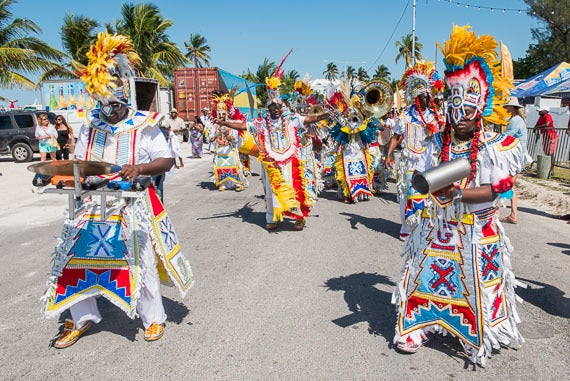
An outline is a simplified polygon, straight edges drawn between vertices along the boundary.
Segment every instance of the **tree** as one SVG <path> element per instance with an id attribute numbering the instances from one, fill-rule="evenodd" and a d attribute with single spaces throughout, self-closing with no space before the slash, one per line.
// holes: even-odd
<path id="1" fill-rule="evenodd" d="M 242 75 L 242 77 L 252 82 L 260 84 L 265 84 L 266 78 L 271 77 L 274 73 L 277 66 L 275 62 L 271 62 L 268 58 L 265 58 L 263 64 L 259 65 L 255 73 L 253 73 L 248 69 L 247 73 Z M 259 86 L 256 91 L 256 94 L 262 105 L 265 105 L 267 101 L 267 91 L 265 86 Z"/>
<path id="2" fill-rule="evenodd" d="M 295 83 L 299 78 L 300 76 L 298 72 L 294 70 L 290 70 L 289 72 L 285 73 L 285 74 L 282 79 L 282 83 L 280 87 L 280 92 L 283 94 L 289 94 L 293 92 Z"/>
<path id="3" fill-rule="evenodd" d="M 74 16 L 70 11 L 65 18 L 60 31 L 61 31 L 62 44 L 65 50 L 72 60 L 84 65 L 88 64 L 88 60 L 86 56 L 90 46 L 96 39 L 95 29 L 99 26 L 98 22 L 87 17 L 79 15 Z"/>
<path id="4" fill-rule="evenodd" d="M 194 68 L 203 67 L 205 64 L 208 68 L 210 65 L 210 54 L 211 49 L 207 42 L 205 38 L 199 34 L 190 34 L 190 38 L 188 43 L 184 41 L 184 44 L 186 51 L 185 57 L 194 64 Z"/>
<path id="5" fill-rule="evenodd" d="M 355 68 L 351 66 L 347 66 L 346 68 L 346 72 L 344 74 L 348 80 L 352 79 L 356 77 L 356 70 Z"/>
<path id="6" fill-rule="evenodd" d="M 357 79 L 364 82 L 370 79 L 370 77 L 366 70 L 362 67 L 359 67 L 358 71 L 357 72 Z"/>
<path id="7" fill-rule="evenodd" d="M 40 75 L 39 81 L 49 78 L 57 73 L 63 73 L 68 76 L 73 75 L 70 71 L 62 65 L 66 57 L 64 53 L 51 47 L 45 42 L 31 35 L 41 33 L 39 26 L 29 19 L 21 18 L 14 18 L 10 9 L 15 0 L 0 0 L 0 87 L 7 88 L 19 87 L 24 88 L 34 88 L 36 85 L 29 75 Z"/>
<path id="8" fill-rule="evenodd" d="M 326 69 L 323 73 L 323 74 L 327 80 L 332 81 L 336 80 L 338 77 L 339 73 L 338 68 L 336 64 L 332 62 L 330 62 L 329 64 L 328 62 Z"/>
<path id="9" fill-rule="evenodd" d="M 400 59 L 404 58 L 407 67 L 412 65 L 412 34 L 410 33 L 405 36 L 403 36 L 401 40 L 396 42 L 395 45 L 398 49 L 398 53 L 395 59 L 396 64 Z M 415 59 L 421 59 L 421 50 L 423 46 L 418 40 L 416 35 L 415 46 Z"/>
<path id="10" fill-rule="evenodd" d="M 529 7 L 528 14 L 538 19 L 539 27 L 531 29 L 532 36 L 536 43 L 529 45 L 525 57 L 513 61 L 514 71 L 515 78 L 527 78 L 547 69 L 563 61 L 568 61 L 570 54 L 570 10 L 566 3 L 555 0 L 524 0 Z"/>
<path id="11" fill-rule="evenodd" d="M 375 73 L 372 78 L 374 80 L 383 80 L 389 82 L 390 82 L 391 73 L 390 72 L 388 68 L 384 65 L 378 65 L 376 69 Z"/>
<path id="12" fill-rule="evenodd" d="M 141 59 L 141 63 L 136 68 L 143 76 L 158 80 L 161 86 L 169 86 L 172 78 L 174 69 L 183 65 L 188 62 L 176 44 L 170 41 L 165 31 L 173 25 L 172 21 L 162 17 L 157 6 L 151 4 L 140 3 L 136 4 L 123 4 L 121 12 L 122 18 L 115 22 L 115 29 L 117 33 L 129 36 L 135 50 Z M 106 24 L 107 30 L 113 29 L 110 25 Z"/>

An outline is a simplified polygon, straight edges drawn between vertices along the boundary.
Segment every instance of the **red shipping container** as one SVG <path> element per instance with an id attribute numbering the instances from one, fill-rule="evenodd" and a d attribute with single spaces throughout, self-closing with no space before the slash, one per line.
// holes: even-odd
<path id="1" fill-rule="evenodd" d="M 174 70 L 174 101 L 180 117 L 186 121 L 190 121 L 197 115 L 201 115 L 200 110 L 205 107 L 210 107 L 213 91 L 227 92 L 225 85 L 221 80 L 219 75 L 218 68 L 182 68 Z"/>

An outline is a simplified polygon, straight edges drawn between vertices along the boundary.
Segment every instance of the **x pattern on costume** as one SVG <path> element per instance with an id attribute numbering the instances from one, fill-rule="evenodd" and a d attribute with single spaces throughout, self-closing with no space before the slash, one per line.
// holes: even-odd
<path id="1" fill-rule="evenodd" d="M 403 253 L 406 257 L 402 280 L 394 295 L 398 310 L 398 320 L 394 342 L 406 349 L 406 344 L 419 345 L 426 332 L 450 332 L 458 338 L 473 362 L 483 365 L 493 352 L 502 346 L 517 347 L 523 340 L 516 325 L 519 321 L 515 304 L 515 281 L 510 259 L 513 250 L 496 213 L 498 200 L 466 203 L 461 198 L 443 202 L 431 194 L 425 201 L 420 220 L 405 242 Z M 454 26 L 449 40 L 442 49 L 446 66 L 445 77 L 453 97 L 444 131 L 429 141 L 418 163 L 426 169 L 457 158 L 468 158 L 472 173 L 458 185 L 460 189 L 491 187 L 486 190 L 501 195 L 513 186 L 512 176 L 521 171 L 525 165 L 524 147 L 514 137 L 493 133 L 485 133 L 482 129 L 483 121 L 506 124 L 506 112 L 503 107 L 513 84 L 501 76 L 496 50 L 497 42 L 489 36 L 477 36 L 467 27 Z M 469 106 L 474 112 L 471 125 L 473 136 L 465 141 L 456 140 L 452 124 L 457 125 L 469 116 L 464 107 Z"/>
<path id="2" fill-rule="evenodd" d="M 60 243 L 56 249 L 53 269 L 45 299 L 45 311 L 47 316 L 53 316 L 81 301 L 93 296 L 102 295 L 127 313 L 130 317 L 134 317 L 144 271 L 153 271 L 146 268 L 140 258 L 146 255 L 157 255 L 160 260 L 161 280 L 169 280 L 176 285 L 183 297 L 193 285 L 193 275 L 188 261 L 181 252 L 179 242 L 171 221 L 152 186 L 139 198 L 132 202 L 116 201 L 107 204 L 106 218 L 102 219 L 101 206 L 96 196 L 86 201 L 83 213 L 72 220 L 67 220 L 64 225 Z M 156 127 L 160 114 L 129 110 L 129 116 L 121 123 L 112 126 L 100 119 L 100 109 L 94 109 L 89 114 L 89 125 L 83 127 L 80 139 L 85 138 L 85 159 L 110 162 L 119 165 L 137 163 L 142 128 Z M 139 244 L 150 239 L 151 246 Z M 144 253 L 150 246 L 152 253 Z"/>

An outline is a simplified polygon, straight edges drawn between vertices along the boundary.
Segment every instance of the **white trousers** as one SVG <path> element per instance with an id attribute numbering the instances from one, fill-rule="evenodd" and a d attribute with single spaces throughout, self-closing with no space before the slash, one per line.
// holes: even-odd
<path id="1" fill-rule="evenodd" d="M 162 298 L 160 290 L 160 281 L 156 264 L 156 256 L 152 248 L 148 235 L 142 231 L 138 234 L 139 248 L 139 253 L 141 257 L 141 264 L 143 269 L 141 283 L 142 286 L 136 308 L 138 314 L 141 318 L 145 329 L 154 323 L 161 324 L 165 322 L 167 317 L 162 302 Z M 71 306 L 70 311 L 76 327 L 80 327 L 89 320 L 98 323 L 103 319 L 98 308 L 95 297 L 90 297 Z"/>

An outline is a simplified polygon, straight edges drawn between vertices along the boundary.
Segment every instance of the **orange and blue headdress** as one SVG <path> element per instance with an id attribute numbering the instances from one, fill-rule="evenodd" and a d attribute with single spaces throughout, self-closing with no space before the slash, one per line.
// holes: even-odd
<path id="1" fill-rule="evenodd" d="M 451 123 L 457 124 L 465 115 L 465 107 L 474 107 L 477 111 L 475 115 L 480 115 L 487 122 L 497 124 L 504 124 L 508 116 L 506 109 L 502 107 L 507 101 L 512 84 L 510 80 L 502 76 L 500 63 L 496 49 L 498 45 L 496 40 L 492 36 L 486 35 L 478 36 L 472 31 L 470 26 L 460 26 L 454 25 L 448 41 L 445 42 L 443 48 L 439 43 L 438 45 L 444 56 L 445 72 L 445 81 L 451 92 L 451 103 L 448 110 Z"/>

